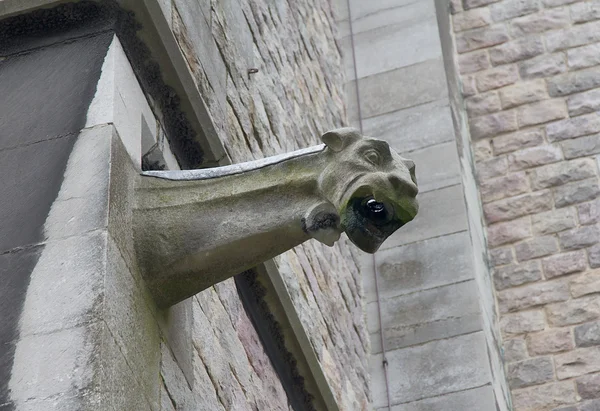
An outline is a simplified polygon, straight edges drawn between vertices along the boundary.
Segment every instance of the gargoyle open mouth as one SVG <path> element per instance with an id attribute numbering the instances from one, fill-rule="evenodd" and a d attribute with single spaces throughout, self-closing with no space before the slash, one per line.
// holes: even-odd
<path id="1" fill-rule="evenodd" d="M 390 235 L 409 221 L 402 218 L 401 214 L 407 214 L 398 212 L 389 200 L 376 201 L 373 195 L 362 196 L 352 197 L 348 203 L 342 218 L 345 227 L 345 231 L 352 242 L 362 250 L 369 253 L 374 253 Z"/>

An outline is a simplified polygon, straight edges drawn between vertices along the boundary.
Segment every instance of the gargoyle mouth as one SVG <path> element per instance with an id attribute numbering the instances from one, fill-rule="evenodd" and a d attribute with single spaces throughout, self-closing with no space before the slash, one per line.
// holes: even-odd
<path id="1" fill-rule="evenodd" d="M 391 201 L 386 200 L 376 201 L 373 195 L 361 196 L 353 197 L 349 200 L 342 219 L 345 231 L 351 241 L 362 250 L 369 253 L 375 253 L 383 242 L 394 232 L 413 218 L 403 217 L 407 213 L 395 209 Z"/>

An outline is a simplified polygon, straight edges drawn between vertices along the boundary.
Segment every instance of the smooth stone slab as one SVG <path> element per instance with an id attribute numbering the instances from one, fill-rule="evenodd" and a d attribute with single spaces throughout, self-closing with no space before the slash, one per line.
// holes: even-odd
<path id="1" fill-rule="evenodd" d="M 416 165 L 416 175 L 420 193 L 424 193 L 433 190 L 461 183 L 460 166 L 456 144 L 455 142 L 449 142 L 406 153 L 402 153 L 401 155 L 414 161 Z"/>
<path id="2" fill-rule="evenodd" d="M 496 409 L 496 404 L 494 400 L 494 393 L 490 384 L 482 387 L 461 391 L 419 401 L 392 406 L 391 411 L 476 411 L 491 411 Z M 376 411 L 387 411 L 387 407 Z"/>

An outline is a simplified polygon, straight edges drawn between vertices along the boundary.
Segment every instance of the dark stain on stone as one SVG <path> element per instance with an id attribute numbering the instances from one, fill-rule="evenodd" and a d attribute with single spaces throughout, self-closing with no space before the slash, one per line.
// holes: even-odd
<path id="1" fill-rule="evenodd" d="M 86 29 L 82 31 L 68 26 L 69 33 L 58 34 L 52 31 L 55 40 L 60 37 L 71 41 L 43 43 L 41 30 L 46 29 L 45 22 L 23 16 L 0 21 L 0 43 L 7 58 L 0 62 L 0 145 L 0 189 L 3 198 L 0 212 L 0 319 L 0 404 L 10 404 L 8 385 L 12 368 L 16 341 L 19 337 L 18 325 L 31 274 L 43 249 L 40 243 L 44 241 L 43 226 L 60 188 L 68 159 L 79 132 L 85 125 L 87 109 L 95 93 L 103 62 L 113 33 L 102 31 L 93 35 Z"/>

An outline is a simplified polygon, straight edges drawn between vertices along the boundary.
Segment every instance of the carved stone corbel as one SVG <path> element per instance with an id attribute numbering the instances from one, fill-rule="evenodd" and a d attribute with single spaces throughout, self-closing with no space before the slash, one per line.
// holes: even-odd
<path id="1" fill-rule="evenodd" d="M 364 137 L 354 128 L 342 128 L 325 133 L 321 140 L 326 144 L 251 162 L 209 169 L 174 171 L 144 171 L 136 183 L 136 203 L 134 211 L 134 235 L 137 257 L 143 275 L 158 305 L 164 307 L 172 305 L 217 283 L 274 257 L 312 238 L 332 247 L 344 231 L 361 250 L 374 253 L 387 237 L 414 218 L 418 211 L 417 192 L 414 163 L 398 155 L 385 141 Z"/>

